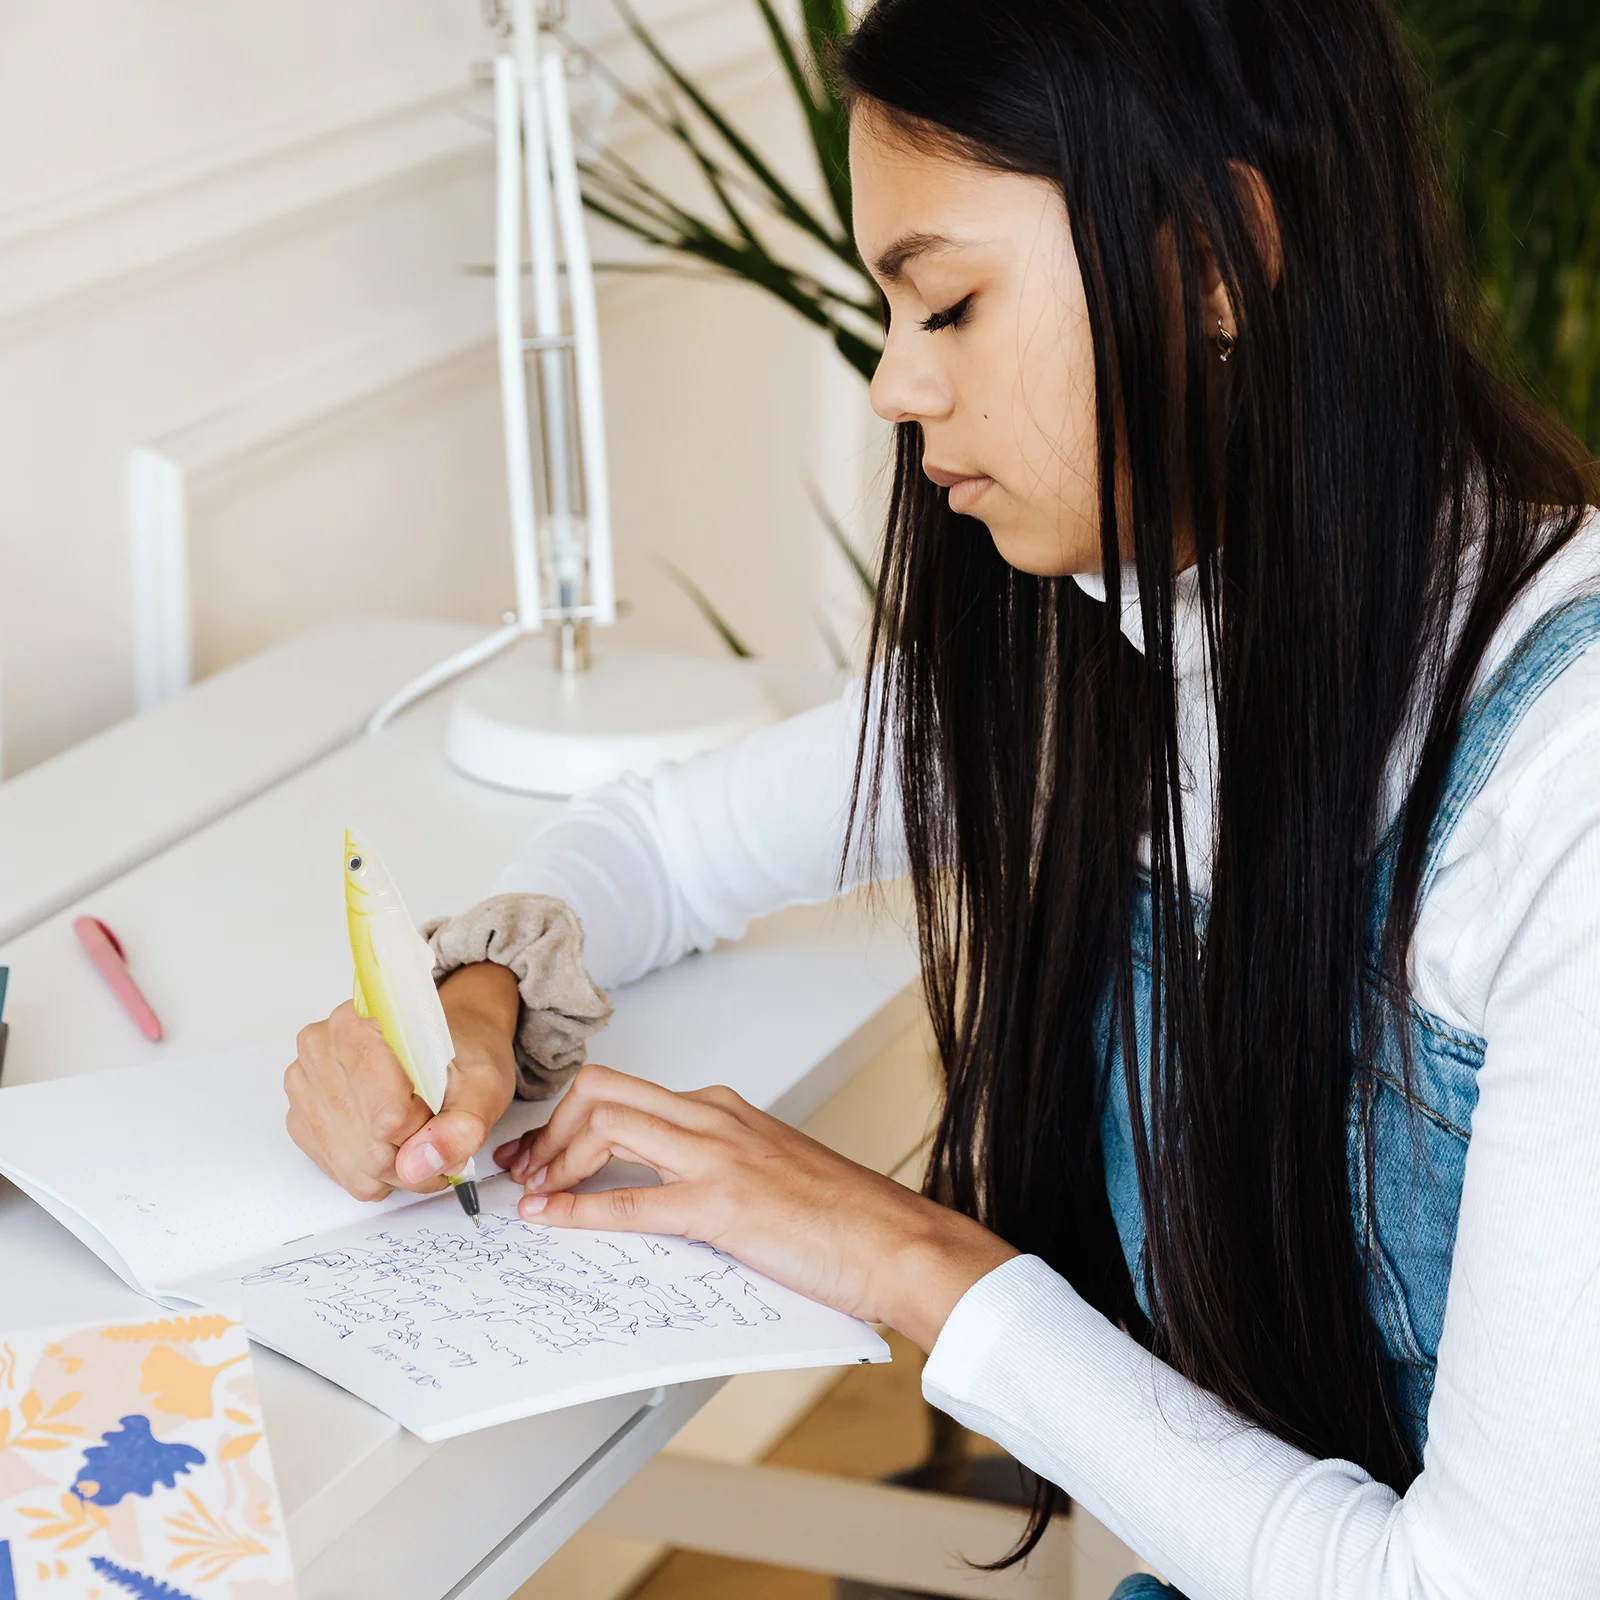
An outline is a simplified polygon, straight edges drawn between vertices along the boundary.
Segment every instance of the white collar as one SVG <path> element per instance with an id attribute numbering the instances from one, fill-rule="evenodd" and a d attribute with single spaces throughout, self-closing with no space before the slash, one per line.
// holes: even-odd
<path id="1" fill-rule="evenodd" d="M 1173 575 L 1173 633 L 1175 660 L 1180 680 L 1201 676 L 1204 664 L 1204 631 L 1197 562 Z M 1145 649 L 1137 568 L 1133 562 L 1124 562 L 1120 569 L 1120 627 L 1125 637 L 1142 653 Z M 1095 572 L 1070 574 L 1083 593 L 1101 603 L 1107 603 L 1107 591 L 1103 573 Z"/>

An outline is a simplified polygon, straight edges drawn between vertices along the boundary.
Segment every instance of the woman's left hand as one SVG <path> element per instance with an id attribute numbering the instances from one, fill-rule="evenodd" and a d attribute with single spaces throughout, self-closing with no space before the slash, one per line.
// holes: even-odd
<path id="1" fill-rule="evenodd" d="M 680 1094 L 592 1063 L 583 1068 L 545 1126 L 496 1151 L 496 1158 L 528 1190 L 518 1209 L 525 1220 L 561 1226 L 681 1235 L 702 1240 L 803 1294 L 862 1319 L 888 1323 L 928 1350 L 965 1289 L 1017 1252 L 979 1224 L 831 1151 L 722 1087 Z M 654 1168 L 662 1185 L 573 1194 L 571 1188 L 600 1170 L 612 1157 Z"/>

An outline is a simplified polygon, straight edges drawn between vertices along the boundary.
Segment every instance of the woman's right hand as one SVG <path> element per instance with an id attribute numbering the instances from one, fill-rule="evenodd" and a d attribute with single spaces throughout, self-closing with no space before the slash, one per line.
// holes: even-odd
<path id="1" fill-rule="evenodd" d="M 435 1116 L 414 1093 L 402 1067 L 386 1043 L 375 1020 L 358 1017 L 348 1001 L 297 1035 L 297 1057 L 284 1074 L 289 1106 L 285 1125 L 297 1145 L 355 1198 L 376 1201 L 397 1188 L 427 1193 L 445 1187 L 445 1173 L 455 1173 L 479 1150 L 513 1098 L 515 1085 L 514 1036 L 521 1002 L 512 972 L 490 962 L 459 968 L 439 988 L 456 1053 L 442 1110 Z"/>

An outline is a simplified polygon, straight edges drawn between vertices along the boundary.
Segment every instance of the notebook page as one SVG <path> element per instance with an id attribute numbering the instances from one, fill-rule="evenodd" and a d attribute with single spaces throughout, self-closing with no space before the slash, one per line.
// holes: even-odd
<path id="1" fill-rule="evenodd" d="M 376 1204 L 354 1200 L 315 1166 L 287 1136 L 282 1078 L 293 1048 L 275 1043 L 0 1089 L 0 1171 L 50 1210 L 138 1290 L 164 1296 L 189 1277 L 211 1274 L 284 1243 L 415 1202 L 416 1196 L 398 1193 Z M 496 1144 L 548 1117 L 550 1104 L 516 1102 L 478 1159 L 480 1173 L 495 1170 L 490 1153 Z"/>
<path id="2" fill-rule="evenodd" d="M 520 1188 L 503 1175 L 482 1184 L 483 1228 L 475 1230 L 451 1196 L 438 1196 L 385 1217 L 371 1217 L 181 1291 L 201 1303 L 238 1303 L 252 1337 L 343 1386 L 430 1442 L 537 1413 L 664 1384 L 744 1372 L 889 1360 L 888 1348 L 869 1326 L 793 1293 L 703 1244 L 652 1235 L 580 1232 L 521 1222 L 514 1211 Z"/>

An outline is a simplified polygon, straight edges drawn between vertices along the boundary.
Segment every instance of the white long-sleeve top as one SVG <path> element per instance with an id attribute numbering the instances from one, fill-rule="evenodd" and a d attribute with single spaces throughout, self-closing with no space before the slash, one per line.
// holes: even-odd
<path id="1" fill-rule="evenodd" d="M 1317 1460 L 1236 1415 L 1153 1358 L 1035 1257 L 1017 1257 L 973 1286 L 951 1314 L 923 1372 L 926 1397 L 1063 1488 L 1193 1600 L 1526 1600 L 1600 1594 L 1600 649 L 1587 650 L 1529 709 L 1480 793 L 1461 817 L 1417 918 L 1412 992 L 1420 1005 L 1485 1040 L 1423 1471 L 1403 1497 L 1347 1462 Z M 508 867 L 498 887 L 558 894 L 581 916 L 591 974 L 608 986 L 740 933 L 754 916 L 836 893 L 860 711 L 859 691 L 706 756 L 598 790 L 576 802 Z M 1180 597 L 1186 835 L 1210 838 L 1211 734 L 1192 589 Z M 1600 591 L 1600 516 L 1595 516 L 1512 609 L 1481 668 L 1487 677 L 1538 615 L 1576 593 Z M 877 845 L 884 876 L 904 866 L 897 812 L 888 804 Z"/>

